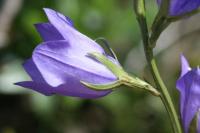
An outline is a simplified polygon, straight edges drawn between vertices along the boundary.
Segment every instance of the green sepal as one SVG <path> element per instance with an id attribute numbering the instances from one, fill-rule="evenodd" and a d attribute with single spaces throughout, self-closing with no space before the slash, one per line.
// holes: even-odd
<path id="1" fill-rule="evenodd" d="M 198 110 L 191 122 L 189 128 L 189 133 L 197 133 L 198 121 L 200 110 Z"/>
<path id="2" fill-rule="evenodd" d="M 116 77 L 120 77 L 124 75 L 125 73 L 126 75 L 126 73 L 121 66 L 118 65 L 114 63 L 110 60 L 104 55 L 100 53 L 94 52 L 92 53 L 88 53 L 89 57 L 91 57 L 97 60 L 107 67 Z"/>
<path id="3" fill-rule="evenodd" d="M 90 83 L 83 81 L 79 81 L 85 86 L 94 90 L 100 90 L 98 91 L 105 90 L 111 90 L 121 85 L 126 85 L 133 88 L 137 88 L 145 90 L 149 92 L 155 96 L 160 96 L 160 94 L 156 89 L 146 82 L 136 77 L 133 77 L 129 75 L 129 74 L 124 71 L 122 67 L 116 64 L 109 59 L 104 55 L 103 54 L 94 52 L 95 53 L 88 53 L 88 56 L 94 59 L 95 59 L 101 63 L 105 66 L 117 77 L 117 81 L 111 82 L 112 83 L 102 84 L 96 84 Z"/>
<path id="4" fill-rule="evenodd" d="M 120 86 L 122 83 L 119 81 L 109 82 L 111 83 L 105 84 L 96 84 L 88 83 L 84 81 L 80 81 L 81 83 L 91 89 L 99 91 L 107 90 L 111 90 L 116 87 Z"/>
<path id="5" fill-rule="evenodd" d="M 160 96 L 160 92 L 152 86 L 146 82 L 136 77 L 132 77 L 128 75 L 123 77 L 122 76 L 121 82 L 122 80 L 122 83 L 128 86 L 133 88 L 137 88 L 145 90 L 149 92 L 153 95 L 156 96 Z"/>

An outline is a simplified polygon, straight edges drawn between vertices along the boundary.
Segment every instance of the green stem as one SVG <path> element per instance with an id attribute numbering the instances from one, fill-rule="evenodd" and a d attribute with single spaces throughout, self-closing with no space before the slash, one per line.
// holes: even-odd
<path id="1" fill-rule="evenodd" d="M 155 59 L 154 60 L 153 51 L 152 44 L 150 44 L 149 38 L 149 34 L 146 20 L 145 13 L 145 5 L 144 0 L 134 0 L 134 7 L 138 22 L 139 22 L 140 27 L 142 35 L 143 42 L 145 54 L 147 61 L 154 79 L 156 86 L 160 89 L 161 93 L 161 95 L 160 97 L 168 113 L 173 127 L 174 133 L 182 133 L 182 132 L 179 119 L 175 109 L 171 98 L 169 94 L 168 90 L 163 82 L 158 70 Z"/>
<path id="2" fill-rule="evenodd" d="M 156 86 L 161 90 L 161 97 L 160 97 L 165 106 L 168 113 L 170 117 L 171 121 L 174 131 L 174 133 L 182 133 L 180 122 L 177 114 L 175 109 L 171 98 L 169 94 L 168 90 L 165 85 L 160 75 L 157 67 L 156 62 L 153 56 L 153 50 L 145 46 L 144 46 L 146 58 L 152 74 L 153 75 Z"/>
<path id="3" fill-rule="evenodd" d="M 163 17 L 160 17 L 157 23 L 156 22 L 152 28 L 152 33 L 149 39 L 149 44 L 151 48 L 154 48 L 156 45 L 156 43 L 161 34 L 164 30 L 165 29 L 169 26 L 170 23 L 167 18 Z"/>

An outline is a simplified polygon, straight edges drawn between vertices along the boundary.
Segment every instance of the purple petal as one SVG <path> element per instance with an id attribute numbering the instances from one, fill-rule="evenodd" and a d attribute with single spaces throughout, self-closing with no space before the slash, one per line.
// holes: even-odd
<path id="1" fill-rule="evenodd" d="M 26 61 L 25 62 L 23 65 L 23 66 L 26 71 L 30 76 L 33 81 L 41 82 L 45 82 L 41 74 L 37 68 L 35 64 L 32 59 L 32 58 Z"/>
<path id="2" fill-rule="evenodd" d="M 42 37 L 43 41 L 49 41 L 60 40 L 64 40 L 64 39 L 61 34 L 57 31 L 57 29 L 53 27 L 50 23 L 38 23 L 40 24 L 35 24 L 35 26 L 38 32 L 39 32 L 41 37 Z"/>
<path id="3" fill-rule="evenodd" d="M 81 55 L 82 53 L 81 52 L 77 52 L 78 48 L 74 47 L 74 45 L 70 45 L 67 41 L 57 41 L 53 42 L 47 42 L 40 45 L 36 48 L 33 54 L 33 60 L 35 63 L 37 67 L 47 83 L 53 86 L 57 86 L 66 82 L 66 78 L 71 77 L 76 77 L 87 82 L 94 83 L 105 83 L 116 80 L 116 77 L 103 65 L 87 57 L 88 56 Z"/>
<path id="4" fill-rule="evenodd" d="M 96 42 L 84 35 L 79 32 L 74 28 L 69 25 L 65 16 L 51 9 L 49 9 L 45 8 L 44 10 L 50 22 L 59 32 L 63 37 L 66 40 L 71 44 L 76 45 L 76 47 L 80 47 L 81 50 L 85 50 L 92 51 L 94 50 L 99 52 L 100 53 L 104 53 L 104 51 Z"/>
<path id="5" fill-rule="evenodd" d="M 65 96 L 70 96 L 84 98 L 97 98 L 102 97 L 110 93 L 111 92 L 110 90 L 104 91 L 96 91 L 89 89 L 82 85 L 80 83 L 78 80 L 74 80 L 72 77 L 68 82 L 67 84 L 63 84 L 59 86 L 55 87 L 52 87 L 46 84 L 37 82 L 29 81 L 27 81 L 15 83 L 15 85 L 19 85 L 19 86 L 31 89 L 40 93 L 44 95 L 49 96 L 55 94 L 57 94 Z"/>
<path id="6" fill-rule="evenodd" d="M 43 94 L 49 96 L 47 95 L 57 94 L 61 95 L 78 97 L 85 98 L 96 98 L 104 96 L 110 93 L 111 92 L 110 90 L 106 91 L 98 91 L 92 90 L 82 85 L 79 78 L 77 78 L 77 72 L 76 68 L 75 71 L 71 71 L 74 75 L 67 74 L 69 70 L 67 67 L 65 68 L 60 67 L 58 73 L 57 70 L 53 71 L 50 67 L 55 67 L 54 64 L 49 64 L 44 58 L 44 62 L 47 66 L 44 69 L 50 68 L 47 70 L 49 70 L 56 73 L 54 74 L 60 73 L 60 75 L 58 74 L 57 76 L 64 75 L 64 79 L 62 84 L 60 84 L 62 82 L 59 82 L 59 84 L 53 86 L 48 85 L 46 81 L 44 80 L 43 76 L 45 77 L 47 74 L 50 78 L 52 80 L 48 82 L 56 82 L 60 77 L 53 76 L 49 76 L 49 73 L 45 73 L 44 75 L 41 75 L 41 73 L 37 67 L 32 59 L 29 59 L 23 64 L 24 68 L 28 74 L 29 74 L 33 81 L 28 81 L 16 83 L 16 85 L 23 86 L 21 87 L 29 88 Z M 111 81 L 107 79 L 103 79 L 104 77 L 100 78 L 102 79 L 98 78 L 99 79 L 94 78 L 93 81 L 102 80 L 98 82 L 102 82 Z M 55 45 L 63 46 L 62 45 L 62 44 L 56 43 Z M 43 58 L 38 59 L 42 61 L 43 61 Z M 67 51 L 65 48 L 64 51 L 66 50 Z M 65 71 L 62 70 L 65 69 Z M 46 45 L 41 45 L 44 46 Z M 52 49 L 47 49 L 50 50 Z"/>
<path id="7" fill-rule="evenodd" d="M 181 94 L 181 114 L 183 125 L 186 133 L 188 132 L 189 126 L 191 121 L 195 115 L 198 110 L 199 110 L 200 104 L 200 71 L 199 73 L 198 69 L 192 69 L 194 70 L 190 71 L 177 81 L 177 87 L 179 90 Z"/>
<path id="8" fill-rule="evenodd" d="M 47 96 L 51 95 L 55 92 L 53 92 L 54 90 L 55 89 L 51 87 L 44 83 L 37 82 L 31 81 L 26 81 L 22 82 L 19 82 L 14 84 L 16 85 L 27 88 L 31 89 L 40 93 Z"/>
<path id="9" fill-rule="evenodd" d="M 101 91 L 96 91 L 88 88 L 81 84 L 79 80 L 74 77 L 69 77 L 65 84 L 63 84 L 55 88 L 56 89 L 56 93 L 60 95 L 69 96 L 85 98 L 97 98 L 102 97 L 112 92 L 111 90 Z"/>
<path id="10" fill-rule="evenodd" d="M 88 88 L 87 88 L 80 83 L 80 80 L 75 77 L 66 77 L 65 82 L 65 83 L 58 86 L 54 86 L 54 87 L 48 85 L 44 80 L 40 73 L 36 67 L 34 62 L 33 62 L 31 58 L 24 63 L 24 67 L 25 69 L 34 81 L 28 81 L 16 83 L 14 84 L 27 88 L 29 88 L 43 94 L 48 96 L 53 94 L 57 94 L 61 95 L 78 97 L 85 98 L 96 98 L 104 96 L 111 92 L 110 90 L 106 91 L 95 91 Z M 51 80 L 56 80 L 56 78 L 55 78 Z M 49 67 L 48 65 L 47 67 Z"/>
<path id="11" fill-rule="evenodd" d="M 68 24 L 72 27 L 74 27 L 73 21 L 69 18 L 70 17 L 65 16 L 65 22 L 66 20 Z M 63 14 L 58 13 L 61 15 Z"/>
<path id="12" fill-rule="evenodd" d="M 192 11 L 198 9 L 200 5 L 200 1 L 198 0 L 171 0 L 170 7 L 169 15 L 174 16 L 181 15 Z M 162 0 L 157 0 L 158 5 L 160 5 Z"/>
<path id="13" fill-rule="evenodd" d="M 33 59 L 29 59 L 23 65 L 28 74 L 30 75 L 33 81 L 27 81 L 16 83 L 14 84 L 19 86 L 31 89 L 40 93 L 48 96 L 53 94 L 57 94 L 67 96 L 71 96 L 85 98 L 98 98 L 106 95 L 110 93 L 111 92 L 110 90 L 106 91 L 95 91 L 87 88 L 81 84 L 79 83 L 81 82 L 74 77 L 69 77 L 66 80 L 65 84 L 60 85 L 56 87 L 52 87 L 50 86 L 46 83 L 32 60 Z"/>
<path id="14" fill-rule="evenodd" d="M 73 28 L 73 22 L 69 17 L 65 16 L 64 15 L 49 8 L 43 8 L 43 9 L 45 12 L 48 18 L 52 16 L 50 15 L 53 15 L 55 17 L 50 19 L 55 19 L 59 18 L 60 23 L 63 23 L 63 25 L 67 25 L 66 24 L 71 27 Z"/>
<path id="15" fill-rule="evenodd" d="M 187 60 L 182 53 L 181 58 L 181 76 L 180 77 L 184 76 L 187 72 L 191 70 L 191 69 Z"/>
<path id="16" fill-rule="evenodd" d="M 199 8 L 200 4 L 200 1 L 198 0 L 171 0 L 170 9 L 170 15 L 174 16 L 179 15 L 190 12 Z"/>

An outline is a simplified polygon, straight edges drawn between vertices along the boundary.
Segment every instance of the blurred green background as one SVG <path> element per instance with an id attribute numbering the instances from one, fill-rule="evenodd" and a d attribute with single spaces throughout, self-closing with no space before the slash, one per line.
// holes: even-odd
<path id="1" fill-rule="evenodd" d="M 0 133 L 168 133 L 172 132 L 170 124 L 165 110 L 160 100 L 142 91 L 124 88 L 119 88 L 111 94 L 105 97 L 99 99 L 93 100 L 59 96 L 55 96 L 47 97 L 32 91 L 12 85 L 13 83 L 29 79 L 21 65 L 24 61 L 30 57 L 34 48 L 42 41 L 32 24 L 48 21 L 41 8 L 47 7 L 61 12 L 72 19 L 76 28 L 81 32 L 94 39 L 101 37 L 106 38 L 118 56 L 120 62 L 127 71 L 140 77 L 151 83 L 152 79 L 147 68 L 141 43 L 140 33 L 136 19 L 132 9 L 132 0 L 0 0 Z M 200 48 L 199 39 L 199 14 L 193 17 L 173 24 L 162 35 L 158 42 L 158 46 L 155 51 L 159 67 L 163 77 L 166 82 L 178 110 L 178 93 L 175 88 L 175 82 L 178 77 L 180 71 L 179 54 L 184 53 L 190 60 L 193 67 L 200 63 L 199 58 L 199 52 Z M 158 9 L 154 0 L 147 1 L 147 13 L 149 26 L 151 24 Z"/>

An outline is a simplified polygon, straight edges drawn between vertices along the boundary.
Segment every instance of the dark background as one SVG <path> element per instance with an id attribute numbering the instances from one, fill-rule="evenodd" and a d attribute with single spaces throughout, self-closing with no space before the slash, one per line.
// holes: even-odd
<path id="1" fill-rule="evenodd" d="M 29 79 L 21 65 L 25 59 L 29 58 L 34 48 L 41 42 L 41 38 L 34 28 L 33 24 L 47 21 L 42 8 L 47 7 L 61 12 L 72 19 L 76 28 L 81 32 L 94 39 L 100 37 L 106 38 L 118 56 L 121 63 L 127 71 L 140 77 L 152 83 L 152 79 L 147 68 L 141 43 L 140 33 L 136 19 L 132 9 L 132 0 L 35 0 L 0 0 L 0 133 L 168 133 L 172 132 L 168 117 L 164 108 L 160 100 L 142 91 L 125 88 L 119 88 L 111 94 L 105 97 L 99 99 L 93 100 L 59 96 L 55 96 L 47 97 L 32 91 L 12 85 L 13 83 Z M 166 83 L 172 96 L 178 111 L 178 92 L 175 88 L 175 84 L 180 72 L 180 66 L 179 57 L 180 53 L 184 53 L 194 67 L 200 64 L 199 56 L 200 46 L 199 32 L 200 28 L 199 22 L 200 18 L 198 14 L 194 16 L 183 20 L 173 24 L 164 32 L 158 42 L 158 46 L 155 51 L 158 62 L 160 72 Z M 151 24 L 158 8 L 154 0 L 147 1 L 147 13 L 149 26 Z"/>

